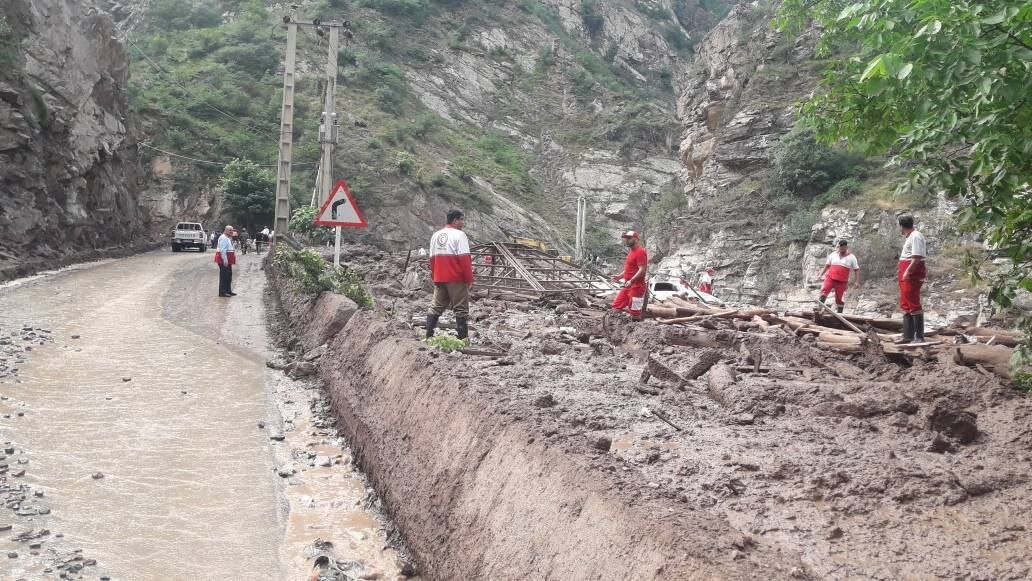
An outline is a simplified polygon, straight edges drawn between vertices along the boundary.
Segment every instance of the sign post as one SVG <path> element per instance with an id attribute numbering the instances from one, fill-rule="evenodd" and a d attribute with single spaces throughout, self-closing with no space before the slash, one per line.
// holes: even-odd
<path id="1" fill-rule="evenodd" d="M 367 228 L 368 223 L 362 214 L 353 197 L 345 180 L 339 180 L 334 186 L 322 207 L 316 215 L 314 222 L 317 226 L 335 226 L 335 241 L 334 266 L 340 266 L 341 227 Z"/>

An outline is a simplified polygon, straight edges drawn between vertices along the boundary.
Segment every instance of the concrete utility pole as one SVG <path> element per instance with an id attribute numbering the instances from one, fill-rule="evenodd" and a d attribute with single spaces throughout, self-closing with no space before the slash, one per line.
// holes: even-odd
<path id="1" fill-rule="evenodd" d="M 575 251 L 577 261 L 583 261 L 586 253 L 586 219 L 587 201 L 585 197 L 581 196 L 577 200 L 577 217 L 575 243 L 576 246 Z"/>
<path id="2" fill-rule="evenodd" d="M 329 30 L 329 43 L 326 73 L 326 88 L 325 101 L 320 124 L 320 140 L 322 151 L 322 159 L 320 165 L 321 188 L 319 208 L 329 195 L 334 183 L 333 178 L 333 155 L 335 146 L 338 140 L 339 121 L 335 108 L 335 97 L 337 73 L 337 64 L 339 45 L 339 28 L 331 26 Z M 340 264 L 341 229 L 338 225 L 335 229 L 335 242 L 334 263 L 336 267 Z"/>
<path id="3" fill-rule="evenodd" d="M 274 223 L 275 240 L 289 232 L 290 205 L 290 183 L 292 171 L 292 160 L 295 74 L 297 30 L 297 23 L 287 21 L 287 45 L 284 71 L 283 96 L 281 115 L 281 126 L 279 138 L 279 159 L 277 167 L 277 178 Z"/>

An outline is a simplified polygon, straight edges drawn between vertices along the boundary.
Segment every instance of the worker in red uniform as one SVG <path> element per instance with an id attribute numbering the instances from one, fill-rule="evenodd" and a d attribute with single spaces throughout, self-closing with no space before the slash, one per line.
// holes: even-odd
<path id="1" fill-rule="evenodd" d="M 430 247 L 430 268 L 434 289 L 433 299 L 426 321 L 426 338 L 433 337 L 439 319 L 446 309 L 451 308 L 455 313 L 457 337 L 462 340 L 468 338 L 469 299 L 474 280 L 471 254 L 467 236 L 462 230 L 464 226 L 464 214 L 458 210 L 450 210 L 447 215 L 447 225 L 432 236 Z"/>
<path id="2" fill-rule="evenodd" d="M 629 249 L 622 276 L 613 277 L 614 283 L 622 278 L 623 282 L 621 289 L 612 304 L 612 308 L 618 310 L 628 310 L 632 318 L 637 320 L 641 318 L 646 292 L 646 277 L 648 257 L 646 252 L 640 241 L 640 234 L 632 230 L 623 233 L 621 237 L 625 245 Z"/>
<path id="3" fill-rule="evenodd" d="M 712 276 L 715 271 L 713 267 L 707 267 L 704 272 L 700 275 L 699 284 L 699 291 L 712 295 L 713 289 L 713 280 Z"/>
<path id="4" fill-rule="evenodd" d="M 824 280 L 819 299 L 823 304 L 833 290 L 835 294 L 836 311 L 841 314 L 844 310 L 844 295 L 849 285 L 850 274 L 855 273 L 853 288 L 859 287 L 860 281 L 860 269 L 857 259 L 848 249 L 848 240 L 838 240 L 837 249 L 828 256 L 822 274 Z"/>
<path id="5" fill-rule="evenodd" d="M 897 276 L 900 292 L 900 306 L 904 313 L 903 342 L 923 343 L 925 339 L 923 309 L 920 299 L 920 293 L 926 274 L 925 259 L 927 255 L 927 244 L 923 235 L 915 229 L 913 216 L 905 214 L 898 217 L 901 233 L 905 238 L 898 265 Z"/>

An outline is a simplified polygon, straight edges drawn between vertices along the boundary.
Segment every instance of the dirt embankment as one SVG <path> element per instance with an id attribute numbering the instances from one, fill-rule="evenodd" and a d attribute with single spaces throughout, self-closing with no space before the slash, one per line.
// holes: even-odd
<path id="1" fill-rule="evenodd" d="M 318 368 L 364 469 L 374 481 L 408 544 L 429 578 L 677 579 L 682 578 L 876 578 L 925 577 L 1023 578 L 1031 573 L 1024 515 L 1032 508 L 1032 403 L 992 375 L 942 362 L 915 360 L 910 368 L 867 353 L 835 354 L 798 339 L 701 328 L 675 329 L 566 304 L 523 304 L 481 300 L 474 307 L 474 342 L 481 348 L 505 353 L 496 358 L 437 353 L 419 343 L 413 324 L 424 311 L 422 291 L 398 283 L 404 258 L 382 255 L 359 261 L 385 309 L 355 314 L 330 342 Z M 276 283 L 289 318 L 317 323 L 310 305 Z M 301 325 L 290 327 L 299 352 L 314 345 Z"/>

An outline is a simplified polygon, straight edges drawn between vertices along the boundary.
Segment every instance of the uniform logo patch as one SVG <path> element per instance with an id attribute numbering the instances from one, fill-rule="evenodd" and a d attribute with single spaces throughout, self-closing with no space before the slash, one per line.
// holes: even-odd
<path id="1" fill-rule="evenodd" d="M 449 237 L 446 235 L 448 234 L 442 233 L 436 237 L 435 241 L 435 245 L 440 248 L 445 248 Z"/>

